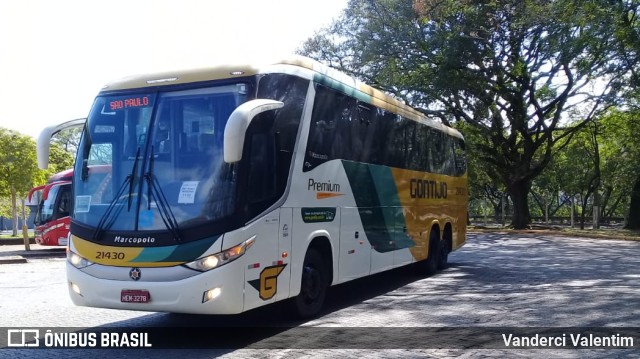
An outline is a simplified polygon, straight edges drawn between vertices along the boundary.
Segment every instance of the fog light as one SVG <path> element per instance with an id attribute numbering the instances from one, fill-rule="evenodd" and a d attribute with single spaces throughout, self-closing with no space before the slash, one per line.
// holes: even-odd
<path id="1" fill-rule="evenodd" d="M 77 294 L 81 296 L 82 296 L 79 286 L 74 283 L 71 282 L 69 283 L 72 290 Z"/>
<path id="2" fill-rule="evenodd" d="M 205 303 L 214 299 L 218 297 L 221 293 L 221 288 L 214 288 L 204 292 L 203 297 L 202 303 Z"/>

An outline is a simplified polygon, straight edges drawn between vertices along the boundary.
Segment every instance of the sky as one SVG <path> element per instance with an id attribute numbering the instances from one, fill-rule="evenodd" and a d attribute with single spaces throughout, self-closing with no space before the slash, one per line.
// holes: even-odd
<path id="1" fill-rule="evenodd" d="M 232 0 L 105 0 L 99 1 L 77 0 L 1 0 L 0 5 L 0 126 L 37 138 L 43 127 L 86 116 L 95 96 L 106 83 L 131 75 L 159 71 L 209 66 L 234 60 L 279 58 L 293 53 L 308 37 L 340 15 L 348 0 Z"/>

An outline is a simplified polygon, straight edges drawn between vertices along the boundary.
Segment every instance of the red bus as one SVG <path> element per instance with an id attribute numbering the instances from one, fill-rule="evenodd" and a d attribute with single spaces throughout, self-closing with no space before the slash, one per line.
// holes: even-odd
<path id="1" fill-rule="evenodd" d="M 70 225 L 70 211 L 72 207 L 71 185 L 72 183 L 73 169 L 69 169 L 58 173 L 52 176 L 45 185 L 35 187 L 30 190 L 27 200 L 31 203 L 38 201 L 37 211 L 35 217 L 35 239 L 36 243 L 47 246 L 66 246 L 68 242 L 68 236 Z M 110 165 L 94 165 L 88 167 L 87 171 L 90 171 L 94 176 L 97 182 L 94 183 L 96 188 L 96 200 L 109 187 L 110 177 Z M 38 192 L 41 199 L 38 200 Z"/>
<path id="2" fill-rule="evenodd" d="M 70 169 L 56 174 L 51 177 L 45 185 L 35 187 L 31 189 L 28 195 L 28 201 L 31 202 L 36 194 L 40 192 L 40 198 L 35 217 L 35 242 L 41 245 L 52 246 L 66 246 L 70 223 L 69 212 L 71 208 L 71 178 L 74 170 Z"/>

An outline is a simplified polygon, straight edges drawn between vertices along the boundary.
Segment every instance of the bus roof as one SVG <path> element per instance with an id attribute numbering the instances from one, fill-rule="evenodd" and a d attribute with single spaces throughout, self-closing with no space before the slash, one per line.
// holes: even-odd
<path id="1" fill-rule="evenodd" d="M 49 178 L 47 182 L 48 184 L 61 181 L 70 181 L 72 177 L 73 173 L 73 169 L 68 169 L 57 173 L 53 175 Z"/>
<path id="2" fill-rule="evenodd" d="M 422 113 L 391 96 L 335 69 L 309 58 L 301 56 L 291 56 L 291 57 L 265 65 L 249 64 L 228 64 L 211 67 L 172 71 L 131 76 L 110 83 L 103 87 L 102 91 L 110 92 L 110 91 L 191 83 L 250 76 L 265 73 L 299 73 L 299 69 L 305 69 L 312 72 L 314 81 L 343 92 L 367 103 L 439 129 L 453 136 L 462 138 L 461 134 L 456 130 L 428 118 Z"/>

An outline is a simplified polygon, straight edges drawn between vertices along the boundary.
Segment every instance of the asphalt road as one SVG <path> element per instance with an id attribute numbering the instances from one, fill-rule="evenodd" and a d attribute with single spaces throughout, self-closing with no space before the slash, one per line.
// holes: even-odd
<path id="1" fill-rule="evenodd" d="M 194 349 L 185 344 L 185 349 L 0 349 L 0 358 L 31 357 L 97 358 L 170 357 L 209 358 L 318 357 L 377 358 L 400 357 L 519 357 L 598 358 L 638 357 L 637 349 L 507 349 L 474 343 L 482 334 L 530 328 L 543 332 L 549 328 L 566 327 L 579 331 L 585 328 L 640 328 L 640 242 L 560 237 L 549 235 L 469 234 L 467 245 L 450 256 L 451 268 L 427 278 L 417 276 L 409 269 L 403 268 L 331 288 L 325 310 L 319 318 L 304 322 L 289 319 L 286 306 L 278 305 L 235 316 L 192 316 L 74 307 L 67 295 L 63 258 L 31 259 L 27 263 L 0 265 L 0 323 L 2 327 L 84 327 L 104 331 L 106 326 L 149 329 L 160 327 L 179 335 L 185 334 L 184 327 L 254 328 L 245 332 L 230 329 L 227 337 L 234 340 L 234 349 Z M 432 331 L 432 327 L 468 331 L 466 343 L 453 342 L 441 331 Z M 640 337 L 636 336 L 634 346 L 638 348 Z M 416 344 L 416 338 L 427 341 Z"/>

